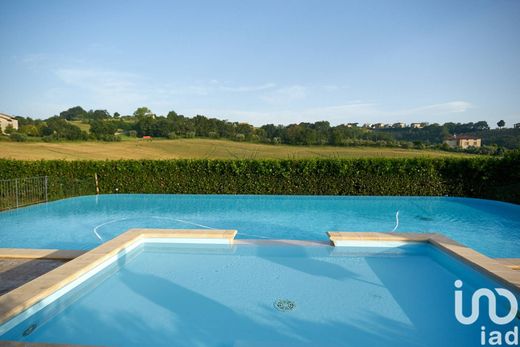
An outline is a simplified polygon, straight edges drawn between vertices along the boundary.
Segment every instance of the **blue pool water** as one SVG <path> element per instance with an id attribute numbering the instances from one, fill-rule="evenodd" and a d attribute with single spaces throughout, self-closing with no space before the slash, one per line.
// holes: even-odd
<path id="1" fill-rule="evenodd" d="M 386 346 L 480 346 L 480 326 L 505 333 L 520 323 L 517 318 L 505 326 L 494 325 L 487 314 L 486 302 L 482 301 L 480 318 L 473 325 L 461 325 L 454 316 L 454 282 L 459 279 L 464 282 L 464 307 L 469 308 L 471 295 L 476 288 L 494 288 L 498 285 L 474 270 L 428 245 L 412 244 L 396 248 L 377 247 L 367 248 L 318 246 L 256 245 L 196 245 L 144 244 L 37 313 L 3 333 L 0 325 L 0 339 L 8 340 L 116 346 Z M 498 313 L 501 317 L 510 307 L 498 298 Z M 285 311 L 275 307 L 283 299 Z"/>
<path id="2" fill-rule="evenodd" d="M 326 240 L 325 231 L 392 231 L 396 225 L 396 211 L 399 210 L 398 232 L 438 232 L 492 257 L 520 257 L 520 205 L 487 200 L 441 197 L 354 197 L 332 196 L 261 196 L 227 195 L 107 195 L 78 197 L 0 213 L 0 247 L 52 248 L 65 249 L 91 249 L 131 228 L 209 228 L 238 230 L 238 238 L 253 238 Z"/>

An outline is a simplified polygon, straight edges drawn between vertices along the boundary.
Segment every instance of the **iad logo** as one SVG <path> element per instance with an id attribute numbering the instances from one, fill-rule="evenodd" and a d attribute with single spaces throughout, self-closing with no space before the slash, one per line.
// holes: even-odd
<path id="1" fill-rule="evenodd" d="M 508 290 L 501 288 L 495 288 L 496 292 L 500 295 L 508 299 L 510 305 L 510 309 L 508 314 L 502 317 L 498 317 L 496 310 L 496 299 L 495 294 L 490 289 L 483 288 L 479 289 L 473 294 L 471 302 L 471 313 L 468 317 L 464 316 L 462 304 L 463 296 L 462 290 L 455 290 L 455 316 L 460 323 L 467 325 L 473 324 L 479 318 L 479 302 L 482 297 L 486 297 L 488 300 L 489 317 L 494 324 L 503 325 L 510 323 L 516 316 L 518 309 L 518 304 L 515 296 Z M 460 279 L 455 282 L 455 287 L 459 289 L 463 287 L 463 283 Z"/>
<path id="2" fill-rule="evenodd" d="M 516 297 L 509 290 L 502 288 L 495 288 L 497 294 L 507 299 L 510 305 L 509 312 L 503 316 L 497 315 L 497 300 L 494 292 L 486 288 L 482 288 L 475 291 L 471 299 L 471 311 L 469 316 L 465 316 L 463 312 L 463 294 L 461 289 L 463 285 L 462 280 L 456 280 L 454 284 L 458 290 L 455 290 L 455 316 L 458 321 L 465 325 L 470 325 L 476 322 L 479 317 L 480 311 L 480 302 L 481 298 L 486 297 L 488 304 L 488 314 L 491 321 L 498 325 L 504 325 L 513 321 L 517 315 L 518 309 L 518 303 Z M 481 344 L 485 346 L 488 341 L 490 345 L 501 345 L 504 343 L 507 345 L 518 345 L 518 327 L 516 326 L 513 330 L 505 332 L 504 336 L 500 331 L 491 331 L 486 335 L 486 326 L 481 326 Z"/>

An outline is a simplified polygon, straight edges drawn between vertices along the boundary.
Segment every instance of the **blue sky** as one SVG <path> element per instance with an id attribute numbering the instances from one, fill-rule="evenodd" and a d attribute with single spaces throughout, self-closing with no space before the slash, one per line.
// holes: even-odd
<path id="1" fill-rule="evenodd" d="M 314 1 L 300 0 L 224 1 L 54 1 L 0 0 L 0 112 L 38 118 L 48 117 L 75 105 L 90 109 L 100 108 L 129 115 L 139 106 L 149 106 L 156 114 L 166 114 L 170 109 L 189 116 L 197 114 L 256 124 L 327 120 L 334 124 L 353 122 L 471 121 L 486 120 L 493 125 L 501 118 L 509 125 L 520 120 L 520 0 L 404 0 Z"/>

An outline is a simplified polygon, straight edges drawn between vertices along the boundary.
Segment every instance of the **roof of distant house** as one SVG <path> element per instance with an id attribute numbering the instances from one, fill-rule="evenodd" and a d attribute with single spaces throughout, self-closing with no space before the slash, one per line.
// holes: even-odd
<path id="1" fill-rule="evenodd" d="M 3 113 L 0 113 L 0 117 L 3 118 L 11 120 L 11 119 L 15 119 L 14 117 Z"/>
<path id="2" fill-rule="evenodd" d="M 474 136 L 468 135 L 454 135 L 449 137 L 448 140 L 478 140 L 482 138 Z"/>

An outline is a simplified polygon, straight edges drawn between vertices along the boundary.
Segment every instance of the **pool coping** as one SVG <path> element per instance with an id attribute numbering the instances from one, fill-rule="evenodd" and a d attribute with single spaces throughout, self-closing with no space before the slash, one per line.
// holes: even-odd
<path id="1" fill-rule="evenodd" d="M 89 251 L 75 250 L 44 249 L 13 248 L 0 248 L 0 258 L 7 259 L 35 259 L 58 260 L 63 260 L 65 261 L 74 259 Z"/>
<path id="2" fill-rule="evenodd" d="M 267 245 L 278 244 L 300 246 L 322 246 L 331 245 L 338 247 L 354 242 L 426 242 L 440 249 L 516 291 L 520 291 L 520 272 L 513 270 L 493 259 L 485 256 L 472 249 L 439 234 L 431 233 L 397 233 L 367 232 L 327 232 L 330 242 L 294 240 L 234 240 L 237 230 L 179 229 L 131 229 L 85 253 L 57 268 L 5 294 L 0 297 L 0 326 L 31 307 L 99 266 L 111 258 L 116 256 L 132 245 L 143 240 L 152 239 L 170 239 L 174 242 L 185 243 L 202 243 Z M 39 254 L 44 257 L 48 249 Z"/>

